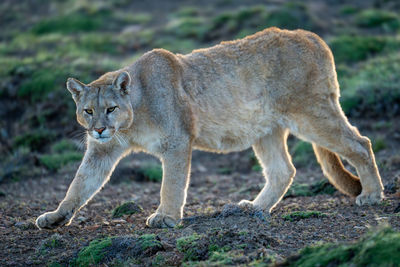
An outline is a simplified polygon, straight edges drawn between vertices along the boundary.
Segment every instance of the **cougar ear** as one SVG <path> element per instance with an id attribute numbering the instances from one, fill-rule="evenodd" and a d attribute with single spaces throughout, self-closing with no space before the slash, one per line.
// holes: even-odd
<path id="1" fill-rule="evenodd" d="M 121 90 L 119 91 L 123 94 L 129 94 L 130 90 L 131 79 L 129 73 L 125 71 L 124 71 L 120 73 L 119 73 L 117 77 L 115 79 L 113 83 L 114 86 L 116 90 Z"/>
<path id="2" fill-rule="evenodd" d="M 86 85 L 79 81 L 73 78 L 68 78 L 66 85 L 68 90 L 70 91 L 74 99 L 76 99 L 84 89 Z"/>

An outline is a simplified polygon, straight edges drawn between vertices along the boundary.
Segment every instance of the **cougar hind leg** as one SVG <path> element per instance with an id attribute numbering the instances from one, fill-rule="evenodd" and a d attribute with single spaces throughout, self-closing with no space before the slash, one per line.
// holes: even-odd
<path id="1" fill-rule="evenodd" d="M 339 162 L 325 151 L 330 151 L 346 159 L 355 167 L 361 183 L 362 189 L 356 200 L 358 205 L 379 203 L 383 196 L 383 187 L 381 179 L 376 163 L 370 140 L 366 137 L 362 136 L 355 127 L 351 126 L 341 109 L 337 97 L 332 95 L 328 103 L 319 103 L 300 114 L 296 115 L 296 127 L 290 131 L 307 141 L 314 143 L 319 160 L 325 160 L 330 157 L 331 163 Z M 341 191 L 347 192 L 351 195 L 356 193 L 359 189 L 357 183 L 357 178 L 353 177 L 342 171 L 342 175 L 347 175 L 350 180 L 345 183 L 341 184 L 342 188 L 338 186 Z M 329 164 L 323 163 L 322 166 L 324 171 L 328 171 L 327 175 L 332 178 L 332 172 L 339 169 L 334 167 L 329 167 Z M 340 179 L 336 177 L 333 181 L 334 186 L 336 181 L 344 181 L 345 178 L 341 177 Z M 355 186 L 355 188 L 345 188 L 342 186 Z M 328 149 L 323 150 L 318 147 Z"/>
<path id="2" fill-rule="evenodd" d="M 263 169 L 263 173 L 266 180 L 266 184 L 256 198 L 251 202 L 244 200 L 239 203 L 240 205 L 251 204 L 256 208 L 269 212 L 270 212 L 275 205 L 280 201 L 292 182 L 293 178 L 295 175 L 295 169 L 291 161 L 291 158 L 288 152 L 286 141 L 289 132 L 285 129 L 277 128 L 270 134 L 260 139 L 253 145 L 253 149 Z"/>

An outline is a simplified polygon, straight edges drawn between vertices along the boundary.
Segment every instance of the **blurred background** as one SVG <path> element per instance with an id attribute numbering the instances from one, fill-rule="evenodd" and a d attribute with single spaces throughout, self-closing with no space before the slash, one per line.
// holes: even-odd
<path id="1" fill-rule="evenodd" d="M 194 49 L 211 46 L 223 40 L 237 39 L 271 26 L 289 29 L 303 28 L 319 34 L 331 47 L 336 61 L 339 80 L 342 92 L 341 103 L 346 114 L 352 118 L 363 118 L 369 120 L 369 127 L 390 132 L 394 123 L 392 119 L 400 114 L 400 36 L 400 2 L 395 0 L 334 1 L 265 1 L 255 0 L 247 1 L 229 0 L 207 1 L 147 1 L 125 0 L 105 1 L 99 0 L 67 1 L 3 0 L 0 5 L 0 100 L 1 106 L 0 119 L 0 180 L 40 175 L 47 171 L 55 171 L 70 162 L 79 161 L 82 153 L 76 151 L 74 142 L 81 143 L 83 134 L 75 120 L 75 105 L 65 87 L 66 78 L 73 77 L 88 83 L 105 72 L 114 70 L 132 63 L 145 52 L 155 48 L 164 48 L 177 53 L 187 53 Z M 297 155 L 311 153 L 311 146 L 300 142 L 291 147 Z M 373 136 L 376 152 L 388 146 L 385 136 Z M 308 158 L 303 158 L 301 164 L 308 162 Z"/>
<path id="2" fill-rule="evenodd" d="M 400 198 L 400 25 L 400 0 L 313 0 L 295 1 L 273 0 L 205 0 L 201 1 L 153 0 L 1 0 L 0 5 L 0 240 L 0 265 L 5 266 L 67 266 L 82 260 L 82 267 L 101 262 L 115 263 L 107 266 L 179 265 L 190 260 L 204 261 L 202 266 L 220 266 L 226 263 L 265 266 L 273 259 L 283 259 L 305 246 L 319 242 L 349 242 L 359 238 L 372 225 L 385 221 L 400 230 L 398 198 Z M 158 206 L 162 171 L 158 159 L 142 154 L 129 156 L 121 162 L 107 185 L 78 215 L 71 225 L 54 232 L 37 231 L 33 220 L 43 212 L 55 209 L 64 196 L 83 156 L 85 134 L 76 121 L 75 104 L 65 86 L 68 77 L 74 77 L 87 84 L 104 73 L 131 64 L 144 53 L 157 47 L 181 54 L 217 44 L 221 41 L 240 38 L 272 26 L 290 29 L 301 28 L 315 32 L 327 42 L 334 54 L 341 91 L 341 104 L 351 123 L 371 139 L 388 198 L 381 205 L 365 208 L 354 207 L 354 200 L 339 193 L 324 178 L 309 144 L 290 136 L 289 147 L 297 172 L 295 181 L 266 224 L 253 217 L 227 217 L 223 226 L 213 214 L 230 202 L 254 198 L 264 185 L 261 169 L 251 150 L 223 155 L 194 151 L 191 182 L 184 217 L 203 215 L 169 231 L 145 228 L 145 220 Z M 98 246 L 111 245 L 109 237 L 132 234 L 153 244 L 153 250 L 138 250 L 127 254 L 126 241 L 108 251 L 107 262 L 102 253 L 95 259 L 90 249 L 99 252 Z M 119 265 L 115 255 L 140 255 Z M 187 250 L 195 245 L 190 240 L 202 247 L 197 250 Z M 390 244 L 378 251 L 397 248 Z M 375 258 L 378 262 L 391 257 Z M 331 255 L 325 252 L 317 255 Z"/>

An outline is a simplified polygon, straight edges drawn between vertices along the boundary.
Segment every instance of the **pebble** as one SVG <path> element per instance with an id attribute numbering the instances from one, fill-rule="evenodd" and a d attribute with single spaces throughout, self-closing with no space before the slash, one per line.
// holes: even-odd
<path id="1" fill-rule="evenodd" d="M 126 223 L 127 221 L 123 219 L 113 219 L 112 222 L 115 223 Z"/>
<path id="2" fill-rule="evenodd" d="M 86 217 L 81 216 L 80 215 L 77 219 L 78 222 L 82 223 L 88 220 Z"/>

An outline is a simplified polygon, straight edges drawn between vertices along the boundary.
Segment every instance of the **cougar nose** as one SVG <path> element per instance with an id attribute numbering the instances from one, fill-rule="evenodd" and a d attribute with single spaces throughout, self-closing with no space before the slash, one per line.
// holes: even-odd
<path id="1" fill-rule="evenodd" d="M 94 129 L 98 134 L 102 134 L 102 133 L 106 128 L 107 127 L 104 127 L 100 128 L 94 128 Z"/>

